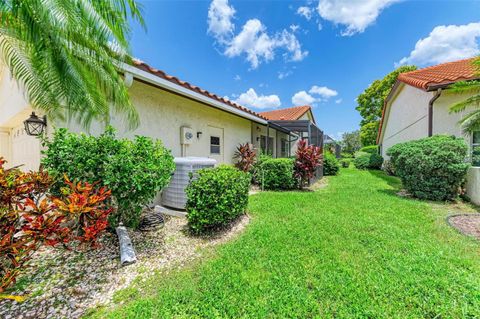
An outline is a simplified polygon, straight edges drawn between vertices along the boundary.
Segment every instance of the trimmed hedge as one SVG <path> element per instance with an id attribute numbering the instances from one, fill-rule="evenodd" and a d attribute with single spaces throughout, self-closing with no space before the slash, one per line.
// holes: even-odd
<path id="1" fill-rule="evenodd" d="M 376 153 L 368 153 L 360 152 L 356 154 L 356 157 L 354 161 L 354 164 L 357 169 L 381 169 L 383 162 L 383 157 L 380 155 Z"/>
<path id="2" fill-rule="evenodd" d="M 469 165 L 464 161 L 467 157 L 468 149 L 464 139 L 451 136 L 438 135 L 430 137 L 398 144 L 390 148 L 387 153 L 391 158 L 395 171 L 396 175 L 400 177 L 405 188 L 410 193 L 417 198 L 433 200 L 450 200 L 455 198 L 458 194 L 461 187 L 464 182 Z"/>
<path id="3" fill-rule="evenodd" d="M 325 152 L 323 158 L 323 171 L 324 175 L 328 176 L 331 175 L 337 175 L 340 168 L 340 166 L 339 162 L 335 156 L 329 152 Z"/>
<path id="4" fill-rule="evenodd" d="M 363 152 L 372 154 L 373 153 L 377 153 L 378 155 L 378 150 L 379 150 L 377 145 L 369 145 L 371 146 L 367 146 L 360 148 L 359 152 Z"/>
<path id="5" fill-rule="evenodd" d="M 186 208 L 189 227 L 193 233 L 199 234 L 208 232 L 225 225 L 244 213 L 248 204 L 248 195 L 250 183 L 250 175 L 241 171 L 234 167 L 222 165 L 218 167 L 204 169 L 197 171 L 195 177 L 186 188 L 187 199 Z"/>
<path id="6" fill-rule="evenodd" d="M 341 166 L 344 168 L 349 168 L 352 161 L 352 159 L 350 158 L 344 158 L 340 160 Z"/>
<path id="7" fill-rule="evenodd" d="M 258 181 L 260 185 L 266 190 L 289 190 L 294 189 L 298 187 L 298 182 L 294 175 L 294 166 L 295 160 L 290 158 L 271 158 L 265 160 L 260 164 L 258 174 Z"/>

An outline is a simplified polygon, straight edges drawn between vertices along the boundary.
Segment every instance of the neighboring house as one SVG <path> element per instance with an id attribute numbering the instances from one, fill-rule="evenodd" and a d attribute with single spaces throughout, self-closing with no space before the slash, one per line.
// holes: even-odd
<path id="1" fill-rule="evenodd" d="M 169 75 L 137 60 L 133 65 L 123 65 L 122 68 L 132 101 L 140 116 L 140 126 L 132 131 L 125 130 L 121 115 L 111 115 L 110 123 L 117 128 L 120 137 L 132 137 L 136 135 L 143 135 L 161 139 L 167 148 L 171 149 L 174 156 L 197 156 L 214 158 L 220 163 L 232 163 L 235 150 L 239 143 L 252 142 L 256 147 L 277 157 L 289 155 L 290 145 L 283 145 L 284 141 L 291 141 L 292 130 L 274 123 L 264 116 L 214 94 Z M 0 155 L 6 158 L 10 166 L 22 165 L 23 170 L 35 170 L 39 168 L 41 147 L 38 139 L 27 135 L 24 128 L 23 121 L 28 118 L 33 110 L 19 85 L 11 79 L 8 69 L 0 65 Z M 61 123 L 48 119 L 47 134 L 52 134 L 54 127 L 66 127 L 75 132 L 84 132 L 83 128 L 74 122 Z M 87 132 L 96 135 L 103 131 L 104 125 L 95 122 Z M 191 139 L 184 139 L 180 134 L 188 135 Z"/>
<path id="2" fill-rule="evenodd" d="M 381 155 L 388 159 L 386 152 L 392 146 L 398 143 L 422 138 L 438 134 L 448 134 L 464 138 L 471 150 L 477 145 L 480 145 L 480 132 L 475 132 L 471 134 L 464 133 L 458 122 L 473 109 L 471 108 L 459 113 L 450 113 L 449 109 L 452 104 L 466 99 L 474 93 L 456 93 L 448 88 L 453 84 L 460 81 L 474 80 L 479 78 L 478 74 L 472 64 L 473 58 L 454 62 L 446 63 L 409 72 L 400 74 L 386 100 L 378 135 L 377 142 L 380 148 Z M 479 163 L 474 162 L 468 173 L 467 192 L 473 202 L 480 204 L 480 170 Z"/>
<path id="3" fill-rule="evenodd" d="M 259 113 L 260 115 L 268 119 L 271 123 L 287 129 L 291 132 L 288 139 L 281 138 L 276 140 L 280 143 L 282 157 L 283 156 L 290 156 L 295 154 L 296 150 L 296 142 L 300 139 L 307 139 L 309 143 L 323 148 L 323 133 L 317 126 L 312 110 L 310 106 L 297 106 L 293 107 Z"/>

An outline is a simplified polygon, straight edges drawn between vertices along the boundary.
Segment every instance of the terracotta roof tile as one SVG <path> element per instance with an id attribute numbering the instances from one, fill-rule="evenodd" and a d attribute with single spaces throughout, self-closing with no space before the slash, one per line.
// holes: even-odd
<path id="1" fill-rule="evenodd" d="M 139 60 L 133 60 L 133 65 L 139 69 L 181 86 L 190 90 L 194 92 L 199 93 L 209 98 L 213 99 L 217 101 L 225 104 L 231 107 L 242 111 L 255 116 L 259 118 L 264 120 L 268 120 L 267 118 L 258 113 L 248 109 L 248 108 L 239 105 L 229 100 L 212 93 L 206 90 L 200 88 L 187 82 L 181 80 L 174 76 L 169 75 L 162 71 L 152 67 L 145 63 Z"/>
<path id="2" fill-rule="evenodd" d="M 434 86 L 451 84 L 460 81 L 478 79 L 480 75 L 476 72 L 475 67 L 472 63 L 476 58 L 471 58 L 453 62 L 449 62 L 421 69 L 400 74 L 397 79 L 402 82 L 421 89 L 426 90 Z"/>
<path id="3" fill-rule="evenodd" d="M 311 110 L 311 107 L 307 105 L 308 106 L 298 106 L 287 108 L 270 111 L 265 112 L 261 112 L 260 114 L 269 120 L 277 121 L 286 120 L 297 120 L 302 116 L 308 111 Z"/>

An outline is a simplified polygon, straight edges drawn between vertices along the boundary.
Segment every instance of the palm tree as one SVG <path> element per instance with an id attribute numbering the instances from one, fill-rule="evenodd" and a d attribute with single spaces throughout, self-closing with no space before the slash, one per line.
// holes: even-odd
<path id="1" fill-rule="evenodd" d="M 108 122 L 111 110 L 125 114 L 126 122 L 131 129 L 139 124 L 138 115 L 130 102 L 128 92 L 117 67 L 119 63 L 130 61 L 128 38 L 130 33 L 129 18 L 145 26 L 141 13 L 141 8 L 135 0 L 0 0 L 0 57 L 9 69 L 13 78 L 24 87 L 28 98 L 33 107 L 41 110 L 51 117 L 61 119 L 74 118 L 87 128 L 93 119 Z"/>
<path id="2" fill-rule="evenodd" d="M 470 93 L 473 95 L 468 98 L 464 100 L 454 104 L 450 108 L 450 112 L 458 113 L 464 111 L 468 106 L 476 105 L 477 107 L 476 109 L 465 116 L 460 120 L 460 124 L 465 132 L 471 132 L 480 130 L 480 108 L 477 108 L 480 104 L 480 81 L 476 80 L 475 81 L 459 82 L 452 86 L 451 90 L 456 93 Z M 480 74 L 480 58 L 476 58 L 473 62 L 475 68 Z"/>

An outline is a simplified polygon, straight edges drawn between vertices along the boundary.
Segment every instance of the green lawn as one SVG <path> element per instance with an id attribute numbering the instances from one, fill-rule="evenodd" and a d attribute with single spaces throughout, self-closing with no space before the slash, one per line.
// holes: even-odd
<path id="1" fill-rule="evenodd" d="M 398 181 L 381 173 L 343 169 L 339 176 L 330 178 L 328 187 L 315 192 L 266 192 L 251 197 L 250 210 L 252 221 L 244 233 L 235 240 L 218 248 L 209 250 L 201 260 L 187 268 L 166 274 L 158 274 L 140 291 L 136 285 L 117 294 L 116 301 L 124 304 L 112 309 L 99 309 L 91 316 L 114 318 L 402 318 L 480 318 L 480 244 L 461 235 L 446 225 L 447 205 L 434 210 L 428 203 L 399 197 L 394 194 L 399 186 Z"/>

